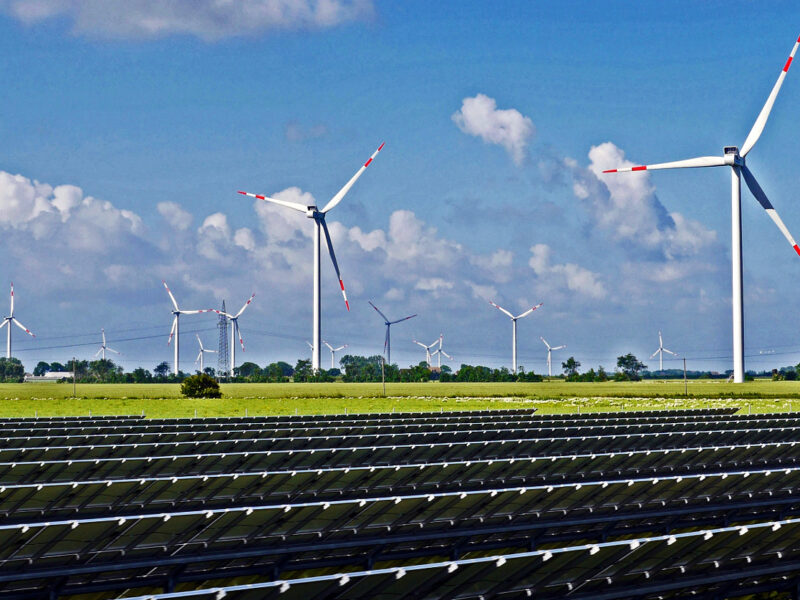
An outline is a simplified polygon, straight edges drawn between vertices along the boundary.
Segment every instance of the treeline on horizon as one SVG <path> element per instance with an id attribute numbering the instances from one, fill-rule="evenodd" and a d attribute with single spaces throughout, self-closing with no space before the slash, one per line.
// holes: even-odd
<path id="1" fill-rule="evenodd" d="M 252 362 L 246 362 L 236 368 L 234 378 L 223 374 L 219 379 L 223 381 L 249 383 L 322 382 L 423 382 L 430 381 L 453 382 L 539 382 L 545 380 L 543 376 L 520 366 L 516 375 L 505 367 L 495 368 L 479 365 L 462 364 L 455 372 L 448 366 L 430 369 L 424 361 L 402 369 L 396 364 L 383 364 L 383 357 L 379 355 L 368 356 L 346 355 L 339 362 L 341 368 L 323 370 L 315 374 L 308 359 L 299 359 L 293 367 L 285 361 L 274 362 L 262 367 Z M 129 372 L 109 359 L 94 360 L 70 360 L 64 363 L 40 361 L 33 370 L 33 375 L 41 376 L 49 372 L 75 373 L 77 383 L 178 383 L 193 373 L 172 374 L 169 362 L 160 362 L 152 371 L 139 367 Z M 601 366 L 581 372 L 581 363 L 572 357 L 561 363 L 563 373 L 552 378 L 568 382 L 635 381 L 643 379 L 679 379 L 684 377 L 683 369 L 666 369 L 662 371 L 648 371 L 646 366 L 631 353 L 617 358 L 617 370 L 609 373 Z M 25 368 L 19 359 L 2 357 L 0 361 L 0 383 L 23 382 L 25 375 Z M 747 371 L 748 377 L 771 378 L 775 380 L 800 380 L 800 364 L 761 372 Z M 686 371 L 686 377 L 690 379 L 726 379 L 732 372 Z M 213 377 L 217 376 L 216 369 L 207 366 L 203 372 Z M 61 381 L 72 381 L 71 375 L 63 377 Z"/>

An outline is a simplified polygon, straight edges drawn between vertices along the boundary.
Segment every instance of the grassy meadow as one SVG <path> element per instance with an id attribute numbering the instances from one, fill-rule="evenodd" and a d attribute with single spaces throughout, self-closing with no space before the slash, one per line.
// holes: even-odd
<path id="1" fill-rule="evenodd" d="M 589 383 L 570 383 L 557 380 L 540 383 L 387 383 L 385 397 L 381 384 L 325 383 L 321 384 L 222 384 L 223 398 L 219 400 L 182 399 L 178 384 L 77 384 L 74 398 L 72 384 L 44 383 L 0 384 L 0 417 L 131 414 L 162 417 L 216 416 L 384 412 L 401 411 L 435 411 L 532 407 L 543 413 L 570 413 L 574 412 L 736 406 L 747 412 L 800 411 L 800 382 L 762 380 L 736 385 L 717 380 L 689 381 L 686 396 L 683 381 L 656 381 Z"/>

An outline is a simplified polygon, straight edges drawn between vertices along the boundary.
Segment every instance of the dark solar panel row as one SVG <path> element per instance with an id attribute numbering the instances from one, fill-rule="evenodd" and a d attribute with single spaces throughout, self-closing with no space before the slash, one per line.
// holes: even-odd
<path id="1" fill-rule="evenodd" d="M 31 452 L 0 450 L 0 483 L 44 482 L 138 477 L 145 473 L 156 475 L 204 474 L 253 470 L 280 470 L 313 469 L 366 465 L 375 466 L 415 463 L 487 460 L 508 457 L 524 458 L 584 455 L 594 453 L 615 453 L 705 447 L 755 446 L 761 444 L 793 444 L 800 440 L 800 431 L 796 428 L 719 432 L 676 432 L 665 434 L 645 434 L 582 438 L 523 439 L 425 443 L 381 446 L 361 445 L 347 447 L 309 448 L 270 450 L 271 442 L 257 439 L 224 442 L 167 444 L 156 446 L 143 445 L 119 447 L 107 446 L 67 448 L 40 448 Z"/>
<path id="2" fill-rule="evenodd" d="M 82 585 L 96 585 L 96 579 L 111 576 L 130 578 L 125 585 L 142 585 L 158 567 L 181 564 L 186 571 L 202 571 L 205 578 L 230 577 L 249 568 L 251 575 L 269 570 L 275 574 L 321 568 L 358 569 L 360 565 L 450 555 L 454 560 L 472 552 L 511 548 L 526 549 L 590 540 L 594 545 L 618 539 L 660 533 L 676 535 L 690 528 L 706 528 L 800 515 L 800 500 L 792 493 L 800 483 L 800 470 L 787 470 L 605 481 L 408 496 L 215 509 L 41 522 L 0 526 L 0 591 L 15 591 L 48 578 L 83 577 Z M 48 559 L 33 569 L 29 562 L 45 555 Z"/>
<path id="3" fill-rule="evenodd" d="M 710 598 L 742 597 L 763 590 L 782 591 L 796 595 L 800 553 L 796 540 L 800 534 L 800 523 L 796 520 L 752 523 L 747 527 L 725 527 L 611 542 L 479 557 L 469 559 L 383 568 L 223 587 L 209 587 L 205 590 L 138 597 L 130 600 L 177 600 L 183 598 L 249 600 L 253 599 L 322 600 L 337 598 L 370 598 L 376 600 L 395 600 L 399 598 L 525 598 L 595 600 L 695 597 Z"/>

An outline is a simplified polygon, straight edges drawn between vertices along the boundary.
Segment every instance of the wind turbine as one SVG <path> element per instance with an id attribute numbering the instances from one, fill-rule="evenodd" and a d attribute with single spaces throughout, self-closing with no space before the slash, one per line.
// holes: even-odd
<path id="1" fill-rule="evenodd" d="M 725 146 L 721 157 L 707 156 L 671 162 L 606 170 L 602 173 L 610 173 L 666 169 L 729 166 L 732 172 L 731 185 L 732 294 L 734 383 L 744 382 L 743 286 L 742 263 L 741 188 L 741 176 L 743 175 L 748 188 L 798 254 L 800 249 L 745 162 L 745 158 L 755 145 L 762 133 L 781 87 L 800 43 L 799 37 L 767 99 L 740 151 L 736 146 Z"/>
<path id="2" fill-rule="evenodd" d="M 408 320 L 417 316 L 417 314 L 411 315 L 391 322 L 370 300 L 369 304 L 373 307 L 384 320 L 386 327 L 386 334 L 385 338 L 384 351 L 386 354 L 386 363 L 391 365 L 390 352 L 390 326 L 403 321 Z"/>
<path id="3" fill-rule="evenodd" d="M 426 360 L 429 370 L 432 366 L 432 358 L 431 349 L 438 344 L 441 349 L 442 336 L 441 334 L 431 345 L 426 345 L 416 340 L 413 340 L 414 343 L 424 348 L 426 352 Z"/>
<path id="4" fill-rule="evenodd" d="M 335 368 L 335 353 L 348 347 L 348 344 L 346 344 L 336 348 L 333 348 L 327 341 L 323 341 L 323 344 L 328 347 L 331 353 L 331 369 Z"/>
<path id="5" fill-rule="evenodd" d="M 653 358 L 657 355 L 659 355 L 659 371 L 663 371 L 663 353 L 665 352 L 673 356 L 677 356 L 677 354 L 667 349 L 663 346 L 662 334 L 660 330 L 658 333 L 659 341 L 659 348 L 652 354 L 650 358 Z"/>
<path id="6" fill-rule="evenodd" d="M 320 371 L 321 331 L 321 278 L 320 251 L 321 233 L 324 233 L 329 252 L 339 283 L 347 310 L 349 311 L 349 304 L 325 219 L 327 213 L 340 203 L 343 198 L 385 145 L 382 143 L 378 148 L 357 172 L 351 178 L 329 201 L 320 211 L 316 205 L 304 206 L 291 202 L 272 198 L 262 195 L 240 191 L 238 193 L 293 209 L 305 213 L 307 217 L 314 219 L 313 252 L 313 335 L 312 368 L 314 372 Z"/>
<path id="7" fill-rule="evenodd" d="M 254 292 L 240 310 L 234 315 L 229 314 L 220 310 L 213 310 L 218 314 L 223 315 L 231 321 L 231 359 L 230 370 L 231 376 L 233 376 L 235 367 L 236 342 L 237 337 L 244 353 L 245 348 L 237 320 L 253 300 L 255 296 Z"/>
<path id="8" fill-rule="evenodd" d="M 452 361 L 453 357 L 448 354 L 444 351 L 442 347 L 443 341 L 443 334 L 440 334 L 439 344 L 439 348 L 431 354 L 437 356 L 437 367 L 441 370 L 441 356 L 444 355 L 447 359 Z"/>
<path id="9" fill-rule="evenodd" d="M 198 334 L 195 335 L 199 344 L 199 352 L 194 364 L 200 363 L 200 373 L 204 373 L 204 353 L 215 353 L 218 351 L 209 349 L 205 349 L 200 338 Z"/>
<path id="10" fill-rule="evenodd" d="M 167 344 L 168 346 L 175 336 L 174 355 L 174 374 L 178 376 L 179 370 L 179 318 L 181 314 L 197 314 L 207 312 L 214 312 L 213 309 L 187 310 L 180 310 L 174 296 L 164 280 L 161 280 L 170 298 L 174 308 L 171 312 L 174 316 L 174 318 Z"/>
<path id="11" fill-rule="evenodd" d="M 548 376 L 552 378 L 551 361 L 551 355 L 552 351 L 554 351 L 566 348 L 566 345 L 563 345 L 555 347 L 551 347 L 547 341 L 542 337 L 540 338 L 547 348 L 547 358 Z"/>
<path id="12" fill-rule="evenodd" d="M 106 360 L 105 352 L 109 351 L 120 355 L 121 353 L 107 346 L 105 334 L 103 329 L 101 327 L 102 344 L 99 350 L 94 356 L 96 357 L 102 354 L 102 360 Z"/>
<path id="13" fill-rule="evenodd" d="M 515 316 L 510 312 L 490 300 L 489 303 L 496 308 L 511 318 L 512 322 L 512 371 L 515 375 L 517 371 L 517 320 L 527 316 L 544 304 L 540 302 L 538 305 L 534 306 L 518 316 Z"/>
<path id="14" fill-rule="evenodd" d="M 6 358 L 11 358 L 11 349 L 12 343 L 11 326 L 12 322 L 32 337 L 36 337 L 33 333 L 18 321 L 14 316 L 14 287 L 12 281 L 11 285 L 10 300 L 10 312 L 9 316 L 5 317 L 2 324 L 0 324 L 0 329 L 7 326 L 7 347 Z"/>

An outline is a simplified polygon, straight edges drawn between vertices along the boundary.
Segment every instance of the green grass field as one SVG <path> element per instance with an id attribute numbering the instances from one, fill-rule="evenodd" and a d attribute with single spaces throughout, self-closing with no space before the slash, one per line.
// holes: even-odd
<path id="1" fill-rule="evenodd" d="M 661 381 L 590 383 L 567 383 L 560 381 L 537 383 L 449 383 L 387 384 L 385 398 L 380 384 L 222 384 L 223 400 L 198 400 L 181 398 L 178 384 L 77 384 L 75 398 L 71 384 L 49 383 L 0 384 L 0 417 L 75 415 L 142 414 L 151 417 L 176 417 L 201 416 L 240 416 L 244 415 L 352 413 L 406 411 L 428 411 L 533 407 L 545 413 L 736 406 L 747 412 L 800 411 L 800 382 L 759 381 L 738 385 L 717 381 L 689 381 L 687 397 L 682 381 Z"/>

